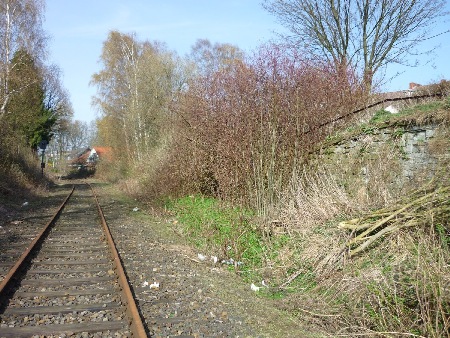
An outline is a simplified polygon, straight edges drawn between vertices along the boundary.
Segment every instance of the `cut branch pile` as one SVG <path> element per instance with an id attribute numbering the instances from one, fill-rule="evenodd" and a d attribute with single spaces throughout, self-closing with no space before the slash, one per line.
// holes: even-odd
<path id="1" fill-rule="evenodd" d="M 425 186 L 409 195 L 408 198 L 401 201 L 392 206 L 370 213 L 361 218 L 341 222 L 338 227 L 341 229 L 347 229 L 352 231 L 352 237 L 346 244 L 344 252 L 347 252 L 350 257 L 360 253 L 377 240 L 386 235 L 408 227 L 413 227 L 428 223 L 428 220 L 432 219 L 434 224 L 440 223 L 448 223 L 450 216 L 450 186 L 436 186 L 431 182 Z"/>

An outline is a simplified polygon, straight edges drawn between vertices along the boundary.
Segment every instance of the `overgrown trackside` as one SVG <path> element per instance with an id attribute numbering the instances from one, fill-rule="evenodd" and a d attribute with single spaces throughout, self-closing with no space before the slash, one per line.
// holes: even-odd
<path id="1" fill-rule="evenodd" d="M 208 253 L 218 258 L 219 264 L 223 262 L 237 271 L 244 272 L 248 276 L 251 270 L 262 265 L 264 252 L 268 251 L 261 232 L 252 224 L 253 213 L 246 209 L 224 206 L 216 199 L 200 196 L 189 196 L 167 202 L 167 207 L 176 217 L 175 227 L 178 233 L 187 238 L 204 254 Z"/>
<path id="2" fill-rule="evenodd" d="M 233 266 L 249 280 L 257 284 L 263 277 L 272 287 L 260 289 L 258 293 L 275 299 L 279 307 L 314 325 L 319 325 L 325 334 L 350 335 L 445 337 L 450 328 L 450 268 L 450 193 L 448 175 L 448 114 L 448 99 L 426 103 L 405 109 L 395 115 L 379 111 L 370 122 L 350 128 L 323 143 L 324 147 L 349 139 L 368 141 L 376 129 L 392 127 L 403 132 L 409 127 L 433 124 L 437 128 L 431 143 L 427 147 L 436 161 L 433 168 L 434 179 L 430 181 L 421 172 L 407 185 L 393 185 L 391 180 L 402 173 L 394 162 L 403 155 L 398 144 L 402 134 L 392 133 L 392 139 L 386 142 L 390 156 L 382 152 L 376 156 L 369 153 L 358 153 L 354 164 L 345 165 L 339 157 L 327 157 L 329 162 L 303 168 L 309 171 L 294 177 L 287 194 L 283 195 L 263 223 L 250 212 L 236 208 L 227 209 L 215 199 L 198 196 L 173 200 L 168 206 L 178 220 L 174 227 L 194 242 L 201 252 L 211 254 L 220 253 L 224 259 L 233 259 L 244 264 Z M 350 173 L 369 163 L 377 163 L 373 171 L 389 172 L 389 179 L 378 172 L 372 183 L 357 179 Z M 368 189 L 371 183 L 385 199 L 360 199 L 359 190 Z"/>
<path id="3" fill-rule="evenodd" d="M 437 186 L 431 183 L 412 193 L 403 200 L 391 206 L 368 213 L 362 217 L 339 223 L 339 228 L 351 230 L 353 235 L 346 245 L 350 257 L 359 253 L 366 249 L 372 244 L 386 235 L 391 234 L 403 228 L 411 227 L 415 227 L 427 225 L 431 227 L 435 227 L 438 232 L 445 234 L 450 234 L 450 228 L 448 222 L 448 218 L 450 214 L 450 186 Z M 444 244 L 448 242 L 444 239 Z"/>

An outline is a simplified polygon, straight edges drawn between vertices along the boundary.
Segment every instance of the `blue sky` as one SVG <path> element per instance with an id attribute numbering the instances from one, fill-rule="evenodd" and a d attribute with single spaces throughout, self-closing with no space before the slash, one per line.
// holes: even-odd
<path id="1" fill-rule="evenodd" d="M 95 93 L 95 88 L 88 85 L 92 75 L 99 71 L 101 66 L 98 61 L 103 43 L 106 39 L 109 31 L 116 30 L 125 33 L 135 32 L 140 40 L 158 41 L 165 42 L 170 50 L 175 50 L 181 57 L 188 53 L 191 46 L 199 39 L 208 39 L 213 43 L 231 43 L 246 51 L 250 51 L 274 37 L 274 31 L 283 31 L 282 27 L 277 24 L 276 19 L 262 8 L 260 0 L 129 0 L 125 1 L 113 0 L 46 0 L 46 20 L 44 26 L 51 39 L 49 43 L 50 61 L 59 66 L 63 74 L 63 85 L 69 93 L 75 114 L 74 119 L 90 121 L 96 118 L 96 112 L 91 106 L 91 98 Z M 397 67 L 388 71 L 387 78 L 397 71 L 404 72 L 388 84 L 385 90 L 399 90 L 407 88 L 410 81 L 425 84 L 444 78 L 450 79 L 450 34 L 445 34 L 428 41 L 429 46 L 440 45 L 433 56 L 421 57 L 422 63 L 429 61 L 426 65 L 416 68 Z M 450 28 L 449 19 L 440 26 L 435 27 L 436 33 Z M 447 1 L 447 7 L 450 12 L 450 5 Z"/>

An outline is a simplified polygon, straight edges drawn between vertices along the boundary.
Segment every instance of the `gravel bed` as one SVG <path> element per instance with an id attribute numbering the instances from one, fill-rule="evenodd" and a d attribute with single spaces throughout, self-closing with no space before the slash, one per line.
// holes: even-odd
<path id="1" fill-rule="evenodd" d="M 199 252 L 191 247 L 173 231 L 173 220 L 154 217 L 143 211 L 143 206 L 118 198 L 117 193 L 94 182 L 94 187 L 104 210 L 106 219 L 116 242 L 147 330 L 150 338 L 171 337 L 275 337 L 318 337 L 318 335 L 310 334 L 298 320 L 277 309 L 275 301 L 260 296 L 250 288 L 250 283 L 244 282 L 224 265 L 214 264 L 208 260 L 202 261 L 198 259 Z M 90 319 L 91 313 L 74 312 L 69 314 L 44 316 L 28 319 L 36 321 L 77 322 Z M 125 331 L 46 336 L 51 337 L 126 337 L 129 333 Z M 36 286 L 26 285 L 20 291 L 59 291 L 58 286 Z M 15 318 L 5 318 L 0 315 L 0 329 L 6 325 L 14 325 L 26 319 L 19 316 Z M 55 267 L 51 265 L 40 264 L 35 268 L 40 270 L 71 269 L 71 265 Z M 116 314 L 113 310 L 107 310 L 104 315 L 108 320 L 113 319 Z M 72 245 L 73 241 L 62 241 L 55 239 L 53 243 Z M 73 214 L 81 213 L 79 207 L 66 209 Z M 108 301 L 104 294 L 97 299 L 99 303 Z M 86 286 L 72 286 L 72 290 L 82 290 Z M 73 226 L 84 226 L 83 222 L 76 220 Z M 54 273 L 37 277 L 55 278 Z M 93 235 L 92 243 L 98 240 L 98 235 Z M 67 301 L 67 297 L 56 298 L 61 301 Z M 96 303 L 95 297 L 86 301 Z M 88 215 L 96 215 L 88 211 Z M 87 288 L 95 288 L 90 284 Z M 139 210 L 133 211 L 136 206 Z M 15 324 L 10 323 L 17 320 Z"/>
<path id="2" fill-rule="evenodd" d="M 121 302 L 119 295 L 113 295 L 107 294 L 105 295 L 87 295 L 59 297 L 47 297 L 43 296 L 25 297 L 21 297 L 21 299 L 15 299 L 10 302 L 8 306 L 15 307 L 23 307 L 46 306 L 67 306 L 79 304 L 96 304 L 103 303 L 105 304 L 114 302 L 119 303 Z"/>
<path id="3" fill-rule="evenodd" d="M 9 300 L 7 312 L 0 314 L 0 338 L 2 328 L 12 328 L 100 322 L 105 323 L 115 321 L 126 322 L 124 308 L 119 294 L 114 291 L 118 289 L 111 263 L 98 266 L 94 264 L 72 265 L 67 263 L 84 263 L 88 261 L 108 261 L 110 258 L 107 245 L 100 241 L 102 231 L 94 212 L 89 212 L 93 208 L 90 193 L 85 186 L 76 190 L 73 197 L 60 216 L 54 228 L 50 231 L 37 256 L 32 259 L 30 271 L 16 289 L 17 293 Z M 67 335 L 78 337 L 116 337 L 129 336 L 128 328 L 117 332 L 85 333 Z M 113 294 L 85 294 L 51 295 L 52 292 L 86 291 L 87 290 L 101 289 Z M 88 272 L 81 269 L 97 269 L 100 271 Z M 65 280 L 70 280 L 71 286 L 67 287 Z M 45 313 L 47 309 L 60 313 Z M 68 236 L 71 240 L 63 240 L 64 236 Z M 94 284 L 96 278 L 103 279 Z M 25 311 L 26 315 L 15 311 Z M 24 292 L 37 294 L 30 295 Z M 42 312 L 34 315 L 33 312 Z M 60 263 L 65 265 L 56 265 Z"/>
<path id="4" fill-rule="evenodd" d="M 12 315 L 3 317 L 1 323 L 2 327 L 23 327 L 33 325 L 69 324 L 92 322 L 104 322 L 124 319 L 123 313 L 116 311 L 98 311 L 94 312 L 86 311 L 74 312 L 67 314 L 59 314 L 55 315 L 51 314 L 39 314 L 22 316 Z"/>
<path id="5" fill-rule="evenodd" d="M 83 267 L 64 264 L 62 265 L 53 265 L 42 263 L 43 264 L 38 264 L 36 265 L 36 269 L 42 270 L 55 271 L 59 271 L 59 270 L 63 271 L 71 269 L 73 273 L 77 273 L 77 270 L 83 270 Z M 111 262 L 104 262 L 106 263 L 96 265 L 95 267 L 90 266 L 87 268 L 98 268 L 99 270 L 105 267 L 111 266 Z"/>
<path id="6" fill-rule="evenodd" d="M 307 333 L 300 323 L 276 309 L 272 300 L 260 297 L 252 290 L 249 283 L 245 283 L 225 266 L 208 260 L 200 261 L 198 257 L 199 252 L 191 247 L 173 231 L 173 220 L 158 218 L 143 211 L 143 207 L 124 202 L 117 202 L 110 191 L 96 188 L 107 221 L 118 248 L 147 327 L 151 337 L 318 337 Z M 136 206 L 140 211 L 133 211 Z"/>
<path id="7" fill-rule="evenodd" d="M 122 331 L 113 331 L 115 332 L 105 331 L 107 332 L 103 332 L 91 333 L 85 332 L 77 334 L 72 334 L 46 335 L 45 337 L 37 335 L 34 335 L 30 338 L 65 338 L 69 337 L 74 338 L 125 338 L 129 337 L 129 333 Z"/>
<path id="8" fill-rule="evenodd" d="M 61 186 L 55 186 L 49 191 L 45 192 L 45 199 L 41 196 L 29 196 L 25 197 L 20 194 L 16 196 L 8 196 L 0 199 L 0 249 L 0 262 L 11 263 L 8 267 L 4 266 L 0 267 L 0 283 L 13 265 L 51 218 L 58 206 L 62 203 L 63 199 L 68 192 L 68 186 Z M 4 257 L 5 252 L 11 257 Z M 2 248 L 8 248 L 7 253 Z"/>
<path id="9" fill-rule="evenodd" d="M 11 268 L 41 230 L 45 224 L 40 223 L 34 224 L 27 224 L 23 221 L 18 222 L 14 221 L 8 221 L 0 224 L 0 262 L 6 265 L 0 267 L 0 283 Z"/>
<path id="10" fill-rule="evenodd" d="M 80 272 L 73 271 L 69 273 L 70 272 L 62 272 L 58 273 L 58 270 L 54 269 L 49 269 L 47 270 L 52 273 L 46 273 L 32 274 L 34 275 L 36 279 L 57 279 L 80 278 L 87 278 L 104 277 L 109 275 L 107 271 L 102 270 L 94 273 L 92 272 L 84 272 L 80 271 Z M 33 271 L 32 269 L 31 272 Z"/>
<path id="11" fill-rule="evenodd" d="M 116 281 L 112 281 L 107 283 L 106 282 L 90 284 L 88 286 L 80 285 L 73 285 L 68 287 L 58 286 L 59 285 L 51 286 L 46 286 L 26 285 L 22 285 L 20 291 L 27 292 L 49 292 L 72 291 L 79 291 L 87 289 L 105 289 L 109 288 L 111 289 L 117 287 Z"/>
<path id="12" fill-rule="evenodd" d="M 105 322 L 119 320 L 124 320 L 123 315 L 109 311 L 104 311 L 94 312 L 85 311 L 81 312 L 74 312 L 70 314 L 46 315 L 13 316 L 6 319 L 2 319 L 0 323 L 0 333 L 2 328 L 21 327 L 33 325 L 34 326 L 40 326 L 64 324 L 72 324 L 83 323 L 87 321 L 101 322 Z M 40 336 L 41 335 L 33 335 L 32 338 L 49 338 L 53 337 L 57 338 L 70 337 L 88 338 L 92 337 L 105 338 L 118 337 L 122 338 L 129 337 L 130 335 L 128 330 L 120 330 L 112 332 L 110 331 L 92 333 L 88 332 L 77 333 Z"/>

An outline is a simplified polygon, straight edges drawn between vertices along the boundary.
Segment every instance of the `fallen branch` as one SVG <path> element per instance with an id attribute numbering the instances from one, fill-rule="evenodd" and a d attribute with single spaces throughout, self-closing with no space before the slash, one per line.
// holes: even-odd
<path id="1" fill-rule="evenodd" d="M 418 223 L 417 221 L 411 221 L 411 222 L 401 225 L 396 224 L 386 227 L 374 235 L 368 238 L 365 242 L 360 245 L 355 249 L 349 251 L 349 256 L 352 256 L 362 251 L 366 248 L 376 240 L 385 234 L 396 231 L 402 228 L 409 227 L 419 224 Z"/>
<path id="2" fill-rule="evenodd" d="M 366 248 L 384 235 L 395 232 L 403 228 L 415 226 L 420 224 L 419 219 L 427 217 L 427 215 L 433 215 L 433 217 L 448 217 L 448 213 L 450 200 L 449 192 L 450 186 L 430 189 L 430 182 L 422 188 L 417 190 L 410 195 L 408 200 L 400 202 L 392 207 L 378 210 L 371 213 L 362 218 L 353 219 L 348 221 L 340 222 L 337 228 L 352 230 L 352 234 L 362 231 L 346 243 L 345 250 L 350 257 L 365 250 Z M 425 195 L 417 196 L 425 193 Z"/>
<path id="3" fill-rule="evenodd" d="M 291 275 L 284 283 L 279 286 L 279 288 L 284 288 L 288 286 L 291 282 L 301 274 L 305 271 L 302 268 Z"/>

